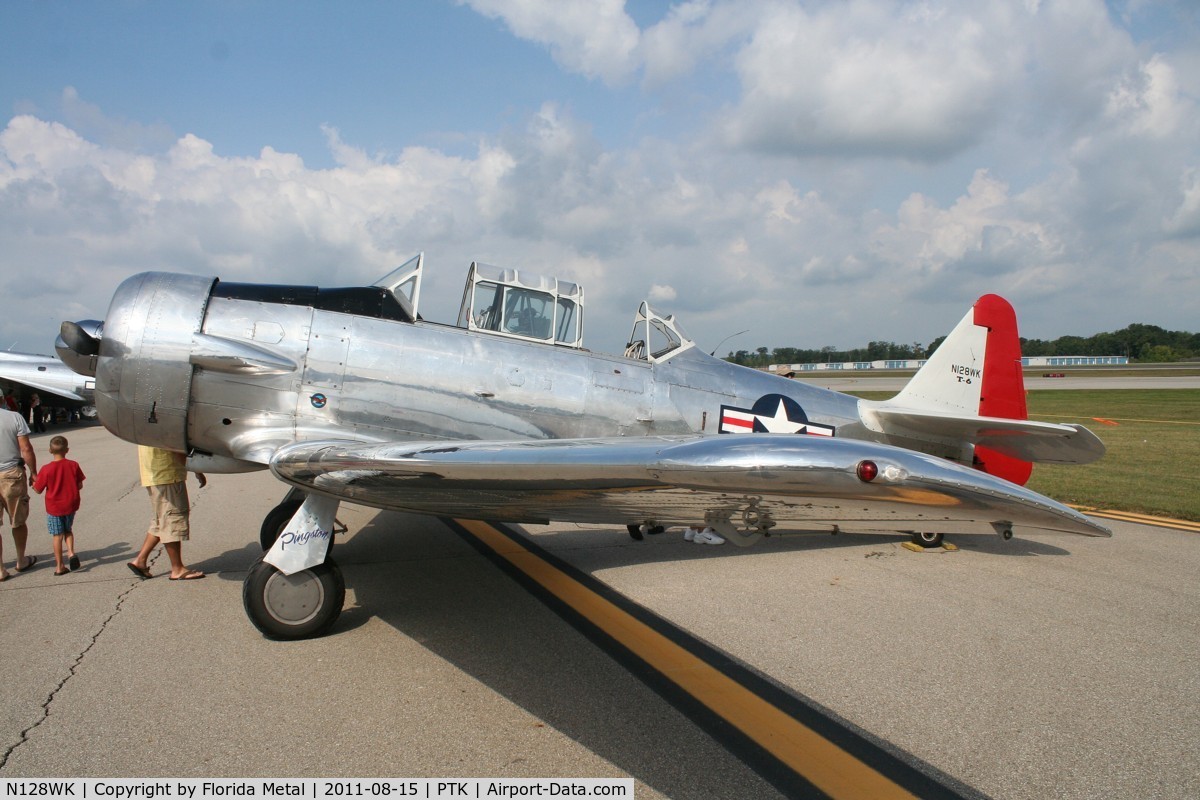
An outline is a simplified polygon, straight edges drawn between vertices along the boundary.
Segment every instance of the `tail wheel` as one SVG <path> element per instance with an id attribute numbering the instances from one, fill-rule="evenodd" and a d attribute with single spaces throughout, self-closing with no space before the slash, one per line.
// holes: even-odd
<path id="1" fill-rule="evenodd" d="M 265 517 L 260 530 L 260 544 L 263 551 L 268 551 L 282 533 L 287 524 L 301 506 L 303 501 L 302 496 L 285 500 L 270 510 Z"/>
<path id="2" fill-rule="evenodd" d="M 243 585 L 243 604 L 248 617 L 257 629 L 270 639 L 291 640 L 316 637 L 327 631 L 339 617 L 345 600 L 345 585 L 341 571 L 332 559 L 327 559 L 323 564 L 286 576 L 272 565 L 260 560 L 248 572 Z"/>
<path id="3" fill-rule="evenodd" d="M 939 547 L 943 541 L 943 534 L 930 532 L 912 532 L 912 541 L 916 544 L 927 549 Z"/>

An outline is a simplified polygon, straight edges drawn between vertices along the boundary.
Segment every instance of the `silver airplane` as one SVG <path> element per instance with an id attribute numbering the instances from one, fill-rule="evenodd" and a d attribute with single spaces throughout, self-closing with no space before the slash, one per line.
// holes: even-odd
<path id="1" fill-rule="evenodd" d="M 1008 302 L 992 294 L 981 297 L 903 391 L 889 401 L 868 401 L 725 362 L 701 350 L 674 318 L 641 303 L 625 351 L 611 356 L 583 349 L 584 291 L 573 282 L 472 263 L 456 325 L 425 321 L 418 313 L 423 254 L 369 287 L 336 288 L 235 283 L 211 277 L 154 272 L 135 275 L 118 287 L 103 322 L 63 323 L 57 350 L 65 363 L 95 380 L 99 419 L 112 433 L 128 441 L 186 452 L 193 471 L 232 472 L 269 468 L 291 491 L 264 519 L 259 535 L 266 554 L 249 572 L 242 593 L 249 618 L 266 636 L 288 639 L 319 635 L 337 620 L 345 596 L 341 573 L 329 554 L 340 501 L 398 511 L 522 523 L 565 521 L 626 525 L 634 538 L 672 526 L 706 526 L 739 547 L 782 532 L 904 532 L 923 546 L 938 546 L 947 532 L 1059 531 L 1092 536 L 1111 535 L 1101 524 L 1022 486 L 1034 462 L 1088 464 L 1105 452 L 1100 439 L 1082 426 L 1028 421 L 1014 312 Z"/>
<path id="2" fill-rule="evenodd" d="M 90 377 L 84 377 L 68 367 L 57 357 L 0 350 L 0 391 L 4 396 L 26 401 L 31 393 L 40 393 L 44 405 L 48 407 L 56 406 L 79 409 L 83 416 L 96 417 L 93 394 L 94 382 Z"/>

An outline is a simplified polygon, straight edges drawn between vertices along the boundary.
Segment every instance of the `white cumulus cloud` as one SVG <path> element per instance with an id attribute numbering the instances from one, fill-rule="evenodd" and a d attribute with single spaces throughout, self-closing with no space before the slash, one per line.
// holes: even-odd
<path id="1" fill-rule="evenodd" d="M 552 96 L 456 152 L 401 142 L 373 155 L 330 120 L 323 129 L 332 167 L 315 168 L 265 137 L 254 156 L 225 156 L 201 133 L 183 133 L 155 146 L 75 92 L 66 97 L 79 123 L 26 114 L 11 117 L 0 133 L 0 292 L 10 300 L 0 321 L 0 342 L 46 353 L 61 320 L 102 316 L 115 284 L 134 272 L 164 269 L 252 281 L 342 285 L 369 282 L 422 249 L 428 253 L 422 314 L 432 320 L 453 321 L 467 263 L 476 260 L 574 279 L 586 288 L 588 347 L 617 352 L 638 302 L 647 298 L 677 315 L 704 346 L 745 328 L 744 346 L 853 346 L 869 338 L 930 341 L 953 324 L 980 293 L 997 292 L 1013 300 L 1028 335 L 1088 334 L 1137 322 L 1194 328 L 1194 296 L 1200 295 L 1200 133 L 1194 47 L 1162 50 L 1134 41 L 1098 0 L 1045 3 L 997 2 L 970 12 L 958 4 L 693 0 L 675 5 L 640 32 L 620 2 L 560 4 L 474 0 L 470 6 L 505 23 L 515 36 L 548 46 L 564 70 L 629 87 L 640 69 L 648 107 L 676 86 L 701 99 L 715 77 L 736 94 L 712 96 L 691 128 L 612 144 L 586 107 Z"/>
<path id="2" fill-rule="evenodd" d="M 492 18 L 501 19 L 516 36 L 547 46 L 555 60 L 565 68 L 613 84 L 619 84 L 629 79 L 637 67 L 636 53 L 639 40 L 639 30 L 631 18 L 625 13 L 623 0 L 460 0 L 478 12 Z"/>

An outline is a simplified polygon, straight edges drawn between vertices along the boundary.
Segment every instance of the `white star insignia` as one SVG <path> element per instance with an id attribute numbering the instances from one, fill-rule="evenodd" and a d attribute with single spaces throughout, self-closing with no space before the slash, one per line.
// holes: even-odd
<path id="1" fill-rule="evenodd" d="M 761 422 L 769 433 L 787 433 L 792 434 L 801 432 L 806 428 L 807 422 L 797 422 L 788 418 L 782 399 L 773 417 L 756 415 L 757 420 Z"/>

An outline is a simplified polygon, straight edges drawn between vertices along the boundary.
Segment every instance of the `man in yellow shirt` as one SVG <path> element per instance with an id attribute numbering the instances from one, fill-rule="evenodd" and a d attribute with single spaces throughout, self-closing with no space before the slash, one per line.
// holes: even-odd
<path id="1" fill-rule="evenodd" d="M 160 448 L 138 445 L 141 484 L 146 487 L 153 509 L 153 519 L 142 547 L 136 558 L 126 565 L 143 580 L 152 577 L 148 564 L 149 556 L 161 541 L 171 563 L 170 580 L 193 580 L 205 577 L 203 572 L 191 569 L 184 564 L 181 553 L 181 543 L 189 538 L 190 530 L 189 524 L 190 506 L 186 485 L 186 456 L 182 453 Z M 196 472 L 199 485 L 202 489 L 207 483 L 205 474 Z"/>

